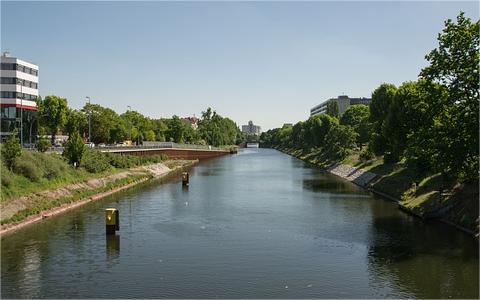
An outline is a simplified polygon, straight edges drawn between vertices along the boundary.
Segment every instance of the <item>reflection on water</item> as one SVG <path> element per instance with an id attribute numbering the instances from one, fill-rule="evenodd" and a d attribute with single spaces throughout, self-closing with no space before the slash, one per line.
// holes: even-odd
<path id="1" fill-rule="evenodd" d="M 69 213 L 51 218 L 2 238 L 1 253 L 2 297 L 9 298 L 314 298 L 478 298 L 478 246 L 473 238 L 441 223 L 426 224 L 399 211 L 394 203 L 377 198 L 356 186 L 324 173 L 296 159 L 272 150 L 248 149 L 237 154 L 203 162 L 190 171 L 190 184 L 188 188 L 182 187 L 180 173 L 157 182 L 143 184 L 128 191 L 87 205 Z M 122 226 L 117 235 L 105 236 L 104 210 L 113 204 L 121 212 Z"/>
<path id="2" fill-rule="evenodd" d="M 120 253 L 120 236 L 115 234 L 116 235 L 110 234 L 112 235 L 106 235 L 106 249 L 107 261 L 111 261 L 118 258 Z"/>

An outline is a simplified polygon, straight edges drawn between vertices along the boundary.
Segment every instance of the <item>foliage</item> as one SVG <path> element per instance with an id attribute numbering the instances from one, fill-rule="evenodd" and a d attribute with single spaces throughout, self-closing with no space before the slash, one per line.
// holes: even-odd
<path id="1" fill-rule="evenodd" d="M 383 123 L 389 112 L 390 107 L 393 101 L 397 88 L 392 84 L 384 83 L 377 87 L 372 94 L 372 100 L 370 106 L 370 121 L 372 125 L 372 129 L 370 137 L 370 149 L 377 155 L 382 155 L 386 150 L 387 141 L 383 131 Z"/>
<path id="2" fill-rule="evenodd" d="M 73 134 L 76 130 L 77 131 L 83 136 L 87 134 L 88 132 L 88 115 L 85 114 L 85 112 L 72 109 L 68 109 L 67 119 L 65 125 L 65 132 L 69 135 Z"/>
<path id="3" fill-rule="evenodd" d="M 480 32 L 480 21 L 474 22 L 465 16 L 463 12 L 458 15 L 456 23 L 450 19 L 445 22 L 445 27 L 438 37 L 439 46 L 425 57 L 431 64 L 422 70 L 420 76 L 430 82 L 439 84 L 447 90 L 449 96 L 438 99 L 431 99 L 438 108 L 433 117 L 433 126 L 426 131 L 428 137 L 435 136 L 432 147 L 435 168 L 439 171 L 469 181 L 478 179 L 479 159 L 479 136 L 478 132 L 479 116 L 479 94 Z"/>
<path id="4" fill-rule="evenodd" d="M 330 116 L 338 119 L 339 117 L 339 109 L 338 102 L 332 100 L 327 103 L 326 112 L 326 114 Z"/>
<path id="5" fill-rule="evenodd" d="M 102 153 L 96 150 L 91 149 L 87 149 L 83 155 L 82 154 L 80 166 L 86 169 L 88 172 L 93 173 L 98 173 L 103 172 L 107 170 L 111 167 L 110 163 L 107 157 Z"/>
<path id="6" fill-rule="evenodd" d="M 40 152 L 46 152 L 51 146 L 50 142 L 48 140 L 45 136 L 40 136 L 36 143 L 36 149 Z"/>
<path id="7" fill-rule="evenodd" d="M 77 166 L 79 166 L 81 160 L 86 148 L 78 132 L 74 132 L 69 138 L 65 146 L 65 148 L 62 154 L 65 158 L 66 157 L 70 164 Z"/>
<path id="8" fill-rule="evenodd" d="M 360 153 L 359 156 L 360 160 L 364 162 L 372 159 L 376 156 L 374 154 L 369 147 L 365 147 Z"/>
<path id="9" fill-rule="evenodd" d="M 358 146 L 362 147 L 362 144 L 367 143 L 370 137 L 370 127 L 371 125 L 369 121 L 370 117 L 370 110 L 368 106 L 364 105 L 351 105 L 345 112 L 342 116 L 340 122 L 342 125 L 346 125 L 352 127 L 357 134 L 356 142 Z"/>
<path id="10" fill-rule="evenodd" d="M 29 160 L 27 160 L 17 159 L 16 164 L 15 162 L 14 172 L 27 178 L 31 180 L 36 182 L 39 181 L 43 174 L 42 173 L 41 169 L 38 168 L 33 161 Z"/>
<path id="11" fill-rule="evenodd" d="M 5 164 L 9 170 L 12 170 L 15 164 L 16 160 L 16 158 L 20 156 L 22 152 L 22 150 L 19 139 L 18 138 L 18 133 L 15 129 L 2 146 L 1 148 L 2 160 Z"/>
<path id="12" fill-rule="evenodd" d="M 235 144 L 237 140 L 241 139 L 241 134 L 239 129 L 237 125 L 231 119 L 225 118 L 219 115 L 214 111 L 210 107 L 206 111 L 202 112 L 202 117 L 199 122 L 198 129 L 200 137 L 205 140 L 207 144 L 215 146 Z"/>
<path id="13" fill-rule="evenodd" d="M 41 125 L 47 127 L 51 136 L 51 144 L 54 144 L 55 140 L 55 136 L 60 128 L 64 126 L 67 120 L 68 107 L 66 99 L 55 96 L 47 96 L 43 101 L 40 97 L 37 102 L 38 106 L 38 112 L 39 118 Z"/>
<path id="14" fill-rule="evenodd" d="M 333 157 L 339 160 L 343 160 L 350 152 L 355 146 L 355 142 L 357 134 L 355 132 L 350 126 L 340 125 L 336 124 L 329 130 L 325 138 L 325 151 L 329 153 Z"/>

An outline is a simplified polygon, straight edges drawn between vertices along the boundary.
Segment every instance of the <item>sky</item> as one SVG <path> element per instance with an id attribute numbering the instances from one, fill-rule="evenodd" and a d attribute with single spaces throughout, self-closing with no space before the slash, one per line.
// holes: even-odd
<path id="1" fill-rule="evenodd" d="M 152 118 L 199 115 L 208 107 L 233 120 L 240 126 L 251 120 L 265 130 L 308 119 L 310 108 L 330 98 L 345 94 L 351 97 L 370 97 L 373 90 L 385 81 L 397 85 L 405 81 L 416 80 L 419 72 L 427 63 L 424 58 L 427 53 L 438 46 L 437 37 L 447 18 L 455 19 L 460 11 L 464 11 L 468 17 L 479 20 L 479 5 L 477 1 L 463 2 L 392 2 L 388 1 L 356 2 L 131 2 L 13 2 L 1 1 L 1 49 L 16 57 L 39 65 L 39 91 L 41 96 L 55 95 L 67 98 L 71 107 L 82 108 L 88 95 L 94 103 L 112 108 L 119 113 L 126 111 L 128 106 Z"/>

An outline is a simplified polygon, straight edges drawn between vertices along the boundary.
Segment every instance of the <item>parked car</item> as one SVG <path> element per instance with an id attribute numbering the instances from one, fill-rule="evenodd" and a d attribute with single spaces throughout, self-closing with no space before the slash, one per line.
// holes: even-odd
<path id="1" fill-rule="evenodd" d="M 105 143 L 101 143 L 96 146 L 100 147 L 106 147 L 106 144 Z"/>
<path id="2" fill-rule="evenodd" d="M 84 144 L 89 148 L 94 148 L 95 146 L 96 145 L 92 142 Z"/>

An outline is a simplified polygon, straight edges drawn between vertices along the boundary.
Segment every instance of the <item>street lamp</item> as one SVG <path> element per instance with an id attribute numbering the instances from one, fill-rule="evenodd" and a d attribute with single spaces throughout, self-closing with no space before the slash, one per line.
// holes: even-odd
<path id="1" fill-rule="evenodd" d="M 20 119 L 21 117 L 20 123 L 20 127 L 21 143 L 22 149 L 24 144 L 23 137 L 23 96 L 24 98 L 23 92 L 23 88 L 22 79 L 19 79 L 16 83 L 20 85 L 20 98 L 21 102 L 20 113 Z"/>
<path id="2" fill-rule="evenodd" d="M 88 103 L 89 105 L 88 109 L 89 117 L 89 129 L 88 138 L 88 142 L 91 143 L 91 112 L 90 101 L 90 97 L 88 96 L 86 96 L 86 99 L 88 99 Z"/>
<path id="3" fill-rule="evenodd" d="M 131 129 L 132 125 L 130 119 L 129 121 L 129 139 L 131 142 Z M 131 112 L 131 106 L 127 106 L 129 112 L 130 110 Z"/>

